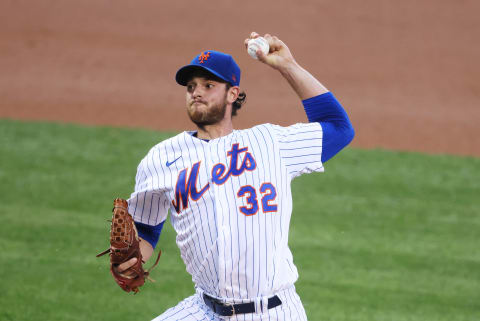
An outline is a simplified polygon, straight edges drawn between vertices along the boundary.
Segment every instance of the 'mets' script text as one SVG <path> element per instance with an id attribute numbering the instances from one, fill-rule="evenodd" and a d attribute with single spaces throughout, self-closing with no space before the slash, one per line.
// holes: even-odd
<path id="1" fill-rule="evenodd" d="M 213 184 L 222 185 L 232 176 L 238 176 L 242 174 L 246 171 L 252 171 L 256 169 L 256 163 L 254 158 L 248 151 L 248 147 L 240 148 L 238 142 L 237 144 L 233 144 L 231 150 L 226 153 L 230 160 L 228 168 L 223 164 L 219 163 L 213 166 L 211 175 Z M 177 213 L 179 213 L 188 207 L 189 199 L 193 201 L 199 200 L 202 196 L 210 187 L 210 183 L 208 183 L 199 189 L 197 187 L 198 174 L 201 163 L 201 160 L 193 165 L 187 178 L 188 168 L 183 169 L 178 176 L 175 189 L 175 199 L 171 201 Z M 244 153 L 243 161 L 239 164 L 240 155 Z"/>

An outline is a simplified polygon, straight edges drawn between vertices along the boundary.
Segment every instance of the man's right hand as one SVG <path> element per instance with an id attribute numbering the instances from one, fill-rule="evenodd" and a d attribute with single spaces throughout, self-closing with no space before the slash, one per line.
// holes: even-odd
<path id="1" fill-rule="evenodd" d="M 277 37 L 266 33 L 263 37 L 266 39 L 270 47 L 270 50 L 268 54 L 264 54 L 261 50 L 257 51 L 258 60 L 270 66 L 275 69 L 280 70 L 283 68 L 287 68 L 291 65 L 295 65 L 296 63 L 289 49 L 284 42 Z M 252 32 L 249 38 L 245 39 L 244 44 L 247 49 L 249 40 L 254 39 L 260 37 L 259 33 Z"/>

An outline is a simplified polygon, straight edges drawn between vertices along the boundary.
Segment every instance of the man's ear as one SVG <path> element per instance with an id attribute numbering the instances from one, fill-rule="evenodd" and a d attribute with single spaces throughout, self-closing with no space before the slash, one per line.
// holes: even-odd
<path id="1" fill-rule="evenodd" d="M 240 91 L 239 87 L 238 86 L 234 86 L 230 88 L 229 89 L 227 95 L 227 99 L 228 103 L 233 104 L 237 99 L 239 95 Z"/>

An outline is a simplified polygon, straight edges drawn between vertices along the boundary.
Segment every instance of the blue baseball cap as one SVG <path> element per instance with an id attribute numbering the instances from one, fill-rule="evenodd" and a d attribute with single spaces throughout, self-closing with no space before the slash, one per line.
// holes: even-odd
<path id="1" fill-rule="evenodd" d="M 179 69 L 176 74 L 176 79 L 177 83 L 183 86 L 186 86 L 192 72 L 199 69 L 205 70 L 229 83 L 233 86 L 239 86 L 240 80 L 240 68 L 234 60 L 232 56 L 224 53 L 212 50 L 208 50 L 201 53 L 194 58 L 189 65 L 187 65 Z"/>

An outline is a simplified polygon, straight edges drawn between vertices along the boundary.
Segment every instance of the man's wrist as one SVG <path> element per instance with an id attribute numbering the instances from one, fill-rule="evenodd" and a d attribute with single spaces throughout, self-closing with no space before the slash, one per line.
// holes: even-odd
<path id="1" fill-rule="evenodd" d="M 323 86 L 320 82 L 307 71 L 297 63 L 293 61 L 294 62 L 283 65 L 281 69 L 279 69 L 282 75 L 288 82 L 297 94 L 302 100 L 323 94 L 328 92 L 328 89 Z"/>

